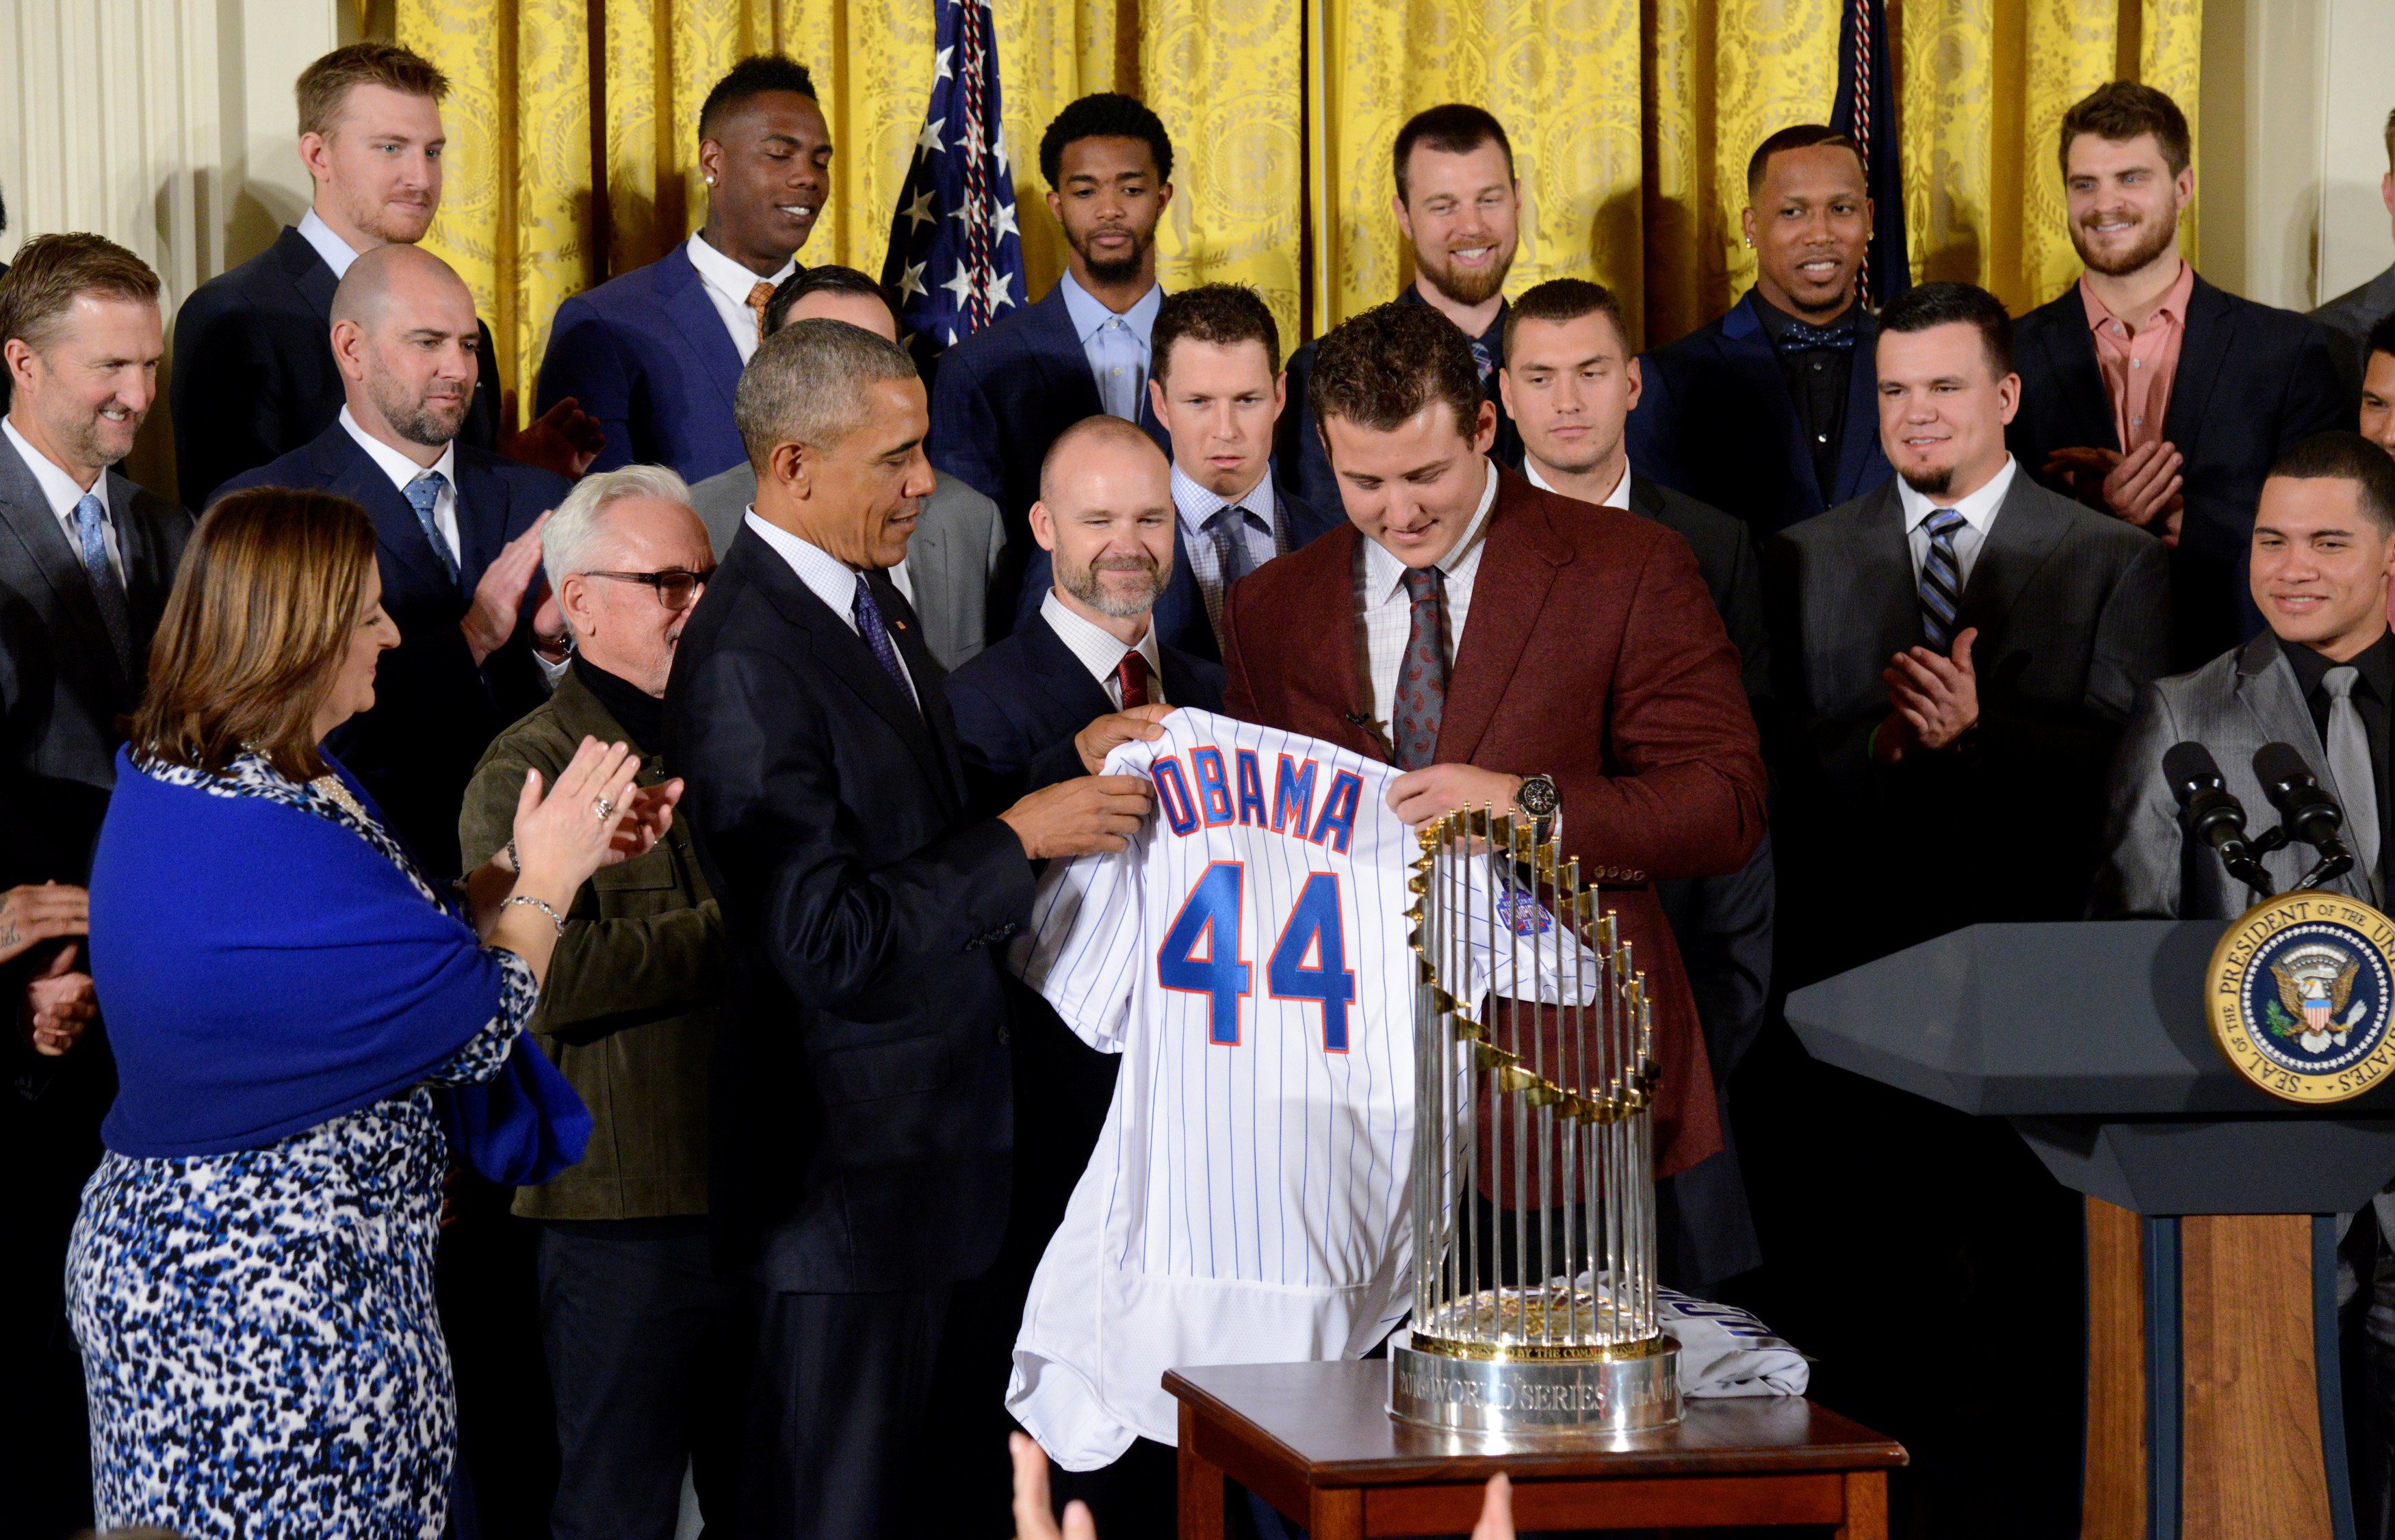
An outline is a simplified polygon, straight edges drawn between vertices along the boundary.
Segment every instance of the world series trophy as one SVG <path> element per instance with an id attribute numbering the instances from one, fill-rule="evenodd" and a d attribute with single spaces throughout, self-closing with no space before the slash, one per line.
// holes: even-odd
<path id="1" fill-rule="evenodd" d="M 1649 1000 L 1614 919 L 1544 822 L 1484 809 L 1449 814 L 1423 826 L 1410 887 L 1418 972 L 1415 1008 L 1417 1108 L 1411 1191 L 1415 1264 L 1410 1341 L 1391 1350 L 1390 1413 L 1406 1422 L 1463 1434 L 1621 1433 L 1678 1421 L 1677 1343 L 1659 1326 L 1650 1094 L 1655 1079 Z"/>

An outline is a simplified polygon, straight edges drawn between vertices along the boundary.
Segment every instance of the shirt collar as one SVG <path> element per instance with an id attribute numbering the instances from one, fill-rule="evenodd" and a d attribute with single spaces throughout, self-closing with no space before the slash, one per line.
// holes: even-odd
<path id="1" fill-rule="evenodd" d="M 417 478 L 429 471 L 441 474 L 453 490 L 457 485 L 454 441 L 443 446 L 441 456 L 430 467 L 420 466 L 409 457 L 364 431 L 345 404 L 340 410 L 337 420 L 349 434 L 402 493 Z"/>
<path id="2" fill-rule="evenodd" d="M 1933 512 L 1944 507 L 1961 515 L 1971 529 L 1984 537 L 1994 520 L 2014 480 L 2017 464 L 2008 454 L 2003 467 L 1983 486 L 1960 500 L 1947 501 L 1934 499 L 1917 491 L 1899 477 L 1896 482 L 1908 536 Z"/>
<path id="3" fill-rule="evenodd" d="M 1851 296 L 1847 305 L 1834 317 L 1824 322 L 1806 322 L 1778 308 L 1762 296 L 1758 287 L 1749 292 L 1757 319 L 1775 346 L 1789 330 L 1797 324 L 1815 325 L 1822 331 L 1835 331 L 1852 327 L 1859 323 L 1859 305 Z"/>
<path id="4" fill-rule="evenodd" d="M 332 270 L 337 281 L 343 277 L 360 254 L 352 248 L 311 208 L 303 214 L 297 229 Z"/>
<path id="5" fill-rule="evenodd" d="M 690 260 L 705 283 L 711 288 L 745 308 L 755 284 L 761 282 L 777 286 L 796 270 L 795 257 L 786 261 L 777 271 L 764 279 L 715 248 L 695 231 L 685 245 Z"/>
<path id="6" fill-rule="evenodd" d="M 2367 649 L 2346 662 L 2359 670 L 2362 683 L 2382 703 L 2395 704 L 2395 634 L 2384 634 Z M 2309 646 L 2281 640 L 2280 645 L 2294 671 L 2307 701 L 2317 692 L 2327 671 L 2337 665 Z"/>
<path id="7" fill-rule="evenodd" d="M 851 568 L 809 541 L 762 519 L 750 505 L 745 515 L 746 524 L 776 551 L 808 587 L 844 622 L 854 625 L 854 597 L 858 574 Z"/>
<path id="8" fill-rule="evenodd" d="M 1161 678 L 1160 660 L 1154 624 L 1147 625 L 1136 645 L 1127 645 L 1101 626 L 1074 612 L 1052 588 L 1042 599 L 1040 616 L 1102 687 L 1113 678 L 1123 657 L 1136 651 L 1146 663 L 1152 678 Z"/>
<path id="9" fill-rule="evenodd" d="M 62 520 L 71 519 L 74 509 L 86 494 L 64 470 L 29 442 L 7 418 L 0 418 L 0 428 L 33 475 L 55 516 Z M 108 476 L 104 468 L 95 480 L 88 493 L 99 498 L 104 517 L 111 514 L 107 485 Z"/>
<path id="10" fill-rule="evenodd" d="M 1195 481 L 1175 464 L 1171 470 L 1171 485 L 1175 507 L 1185 531 L 1192 535 L 1204 533 L 1207 520 L 1223 508 L 1236 503 L 1263 520 L 1268 529 L 1276 526 L 1273 486 L 1269 463 L 1257 484 L 1237 499 L 1224 499 Z"/>
<path id="11" fill-rule="evenodd" d="M 1068 270 L 1060 279 L 1058 285 L 1078 339 L 1085 345 L 1100 330 L 1118 318 L 1116 313 L 1080 286 Z M 1158 283 L 1118 317 L 1144 349 L 1149 349 L 1153 324 L 1164 295 Z"/>
<path id="12" fill-rule="evenodd" d="M 1622 474 L 1610 493 L 1596 505 L 1628 511 L 1630 506 L 1629 496 L 1632 474 L 1625 456 Z M 1531 459 L 1526 454 L 1522 468 L 1526 479 L 1536 488 L 1561 495 L 1571 495 L 1561 493 L 1543 478 Z"/>
<path id="13" fill-rule="evenodd" d="M 2183 321 L 2191 295 L 2195 274 L 2191 266 L 2182 258 L 2178 274 L 2153 309 L 2140 332 L 2161 321 L 2175 325 Z M 2128 336 L 2128 328 L 2097 296 L 2084 270 L 2078 285 L 2090 331 L 2102 332 L 2109 326 L 2118 335 Z"/>
<path id="14" fill-rule="evenodd" d="M 1494 462 L 1487 462 L 1487 479 L 1480 502 L 1463 533 L 1454 546 L 1435 564 L 1441 573 L 1450 576 L 1470 559 L 1475 558 L 1499 489 L 1499 475 Z M 1374 606 L 1388 600 L 1402 582 L 1407 566 L 1377 541 L 1367 538 L 1363 541 L 1367 569 L 1367 598 Z"/>

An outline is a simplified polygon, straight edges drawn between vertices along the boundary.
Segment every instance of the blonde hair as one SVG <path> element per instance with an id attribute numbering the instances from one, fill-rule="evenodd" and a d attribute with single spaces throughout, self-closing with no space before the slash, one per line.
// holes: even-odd
<path id="1" fill-rule="evenodd" d="M 402 94 L 442 101 L 451 86 L 444 73 L 417 52 L 392 44 L 368 41 L 341 46 L 313 61 L 298 76 L 296 90 L 299 133 L 328 136 L 351 88 L 363 85 L 377 85 Z"/>

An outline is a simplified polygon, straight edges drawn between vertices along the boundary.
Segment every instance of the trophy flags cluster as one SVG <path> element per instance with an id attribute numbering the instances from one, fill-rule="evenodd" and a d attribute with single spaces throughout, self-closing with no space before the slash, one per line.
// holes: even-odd
<path id="1" fill-rule="evenodd" d="M 999 59 L 987 0 L 937 0 L 934 77 L 927 112 L 895 209 L 882 281 L 899 299 L 902 338 L 926 375 L 944 349 L 1026 301 L 1026 284 L 1008 150 L 1003 141 Z"/>
<path id="2" fill-rule="evenodd" d="M 1861 277 L 1862 300 L 1876 309 L 1911 285 L 1899 138 L 1884 0 L 1845 0 L 1840 33 L 1839 86 L 1829 126 L 1852 138 L 1861 151 L 1867 190 L 1873 202 L 1874 226 Z"/>

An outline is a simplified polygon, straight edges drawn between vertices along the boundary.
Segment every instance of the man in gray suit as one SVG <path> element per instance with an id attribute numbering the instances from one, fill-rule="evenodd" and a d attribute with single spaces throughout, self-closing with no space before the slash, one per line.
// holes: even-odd
<path id="1" fill-rule="evenodd" d="M 2374 325 L 2395 313 L 2395 266 L 2391 266 L 2369 281 L 2312 310 L 2309 317 L 2331 334 L 2333 357 L 2350 394 L 2360 394 L 2370 350 L 2367 340 Z M 2395 112 L 2390 112 L 2384 130 L 2390 168 L 2382 180 L 2382 198 L 2391 217 L 2395 215 Z"/>
<path id="2" fill-rule="evenodd" d="M 2387 614 L 2390 568 L 2395 568 L 2395 458 L 2359 435 L 2335 431 L 2302 441 L 2273 467 L 2262 492 L 2250 554 L 2252 593 L 2270 629 L 2193 672 L 2158 681 L 2141 696 L 2114 768 L 2106 851 L 2090 910 L 2097 917 L 2231 918 L 2254 901 L 2210 850 L 2185 839 L 2161 761 L 2172 745 L 2191 740 L 2211 751 L 2228 790 L 2242 800 L 2257 833 L 2274 816 L 2251 767 L 2256 749 L 2274 741 L 2295 747 L 2344 808 L 2356 866 L 2328 886 L 2374 902 L 2374 875 L 2385 875 L 2383 846 L 2395 813 L 2388 806 L 2388 717 L 2395 704 L 2395 645 Z M 2291 888 L 2316 858 L 2310 848 L 2297 846 L 2267 854 L 2263 862 L 2278 889 Z"/>
<path id="3" fill-rule="evenodd" d="M 1874 347 L 1880 442 L 1898 477 L 1888 485 L 1781 533 L 1766 556 L 1766 598 L 1780 708 L 1786 718 L 1778 781 L 1780 973 L 1790 988 L 1977 921 L 2077 918 L 2096 861 L 2105 771 L 2137 691 L 2168 665 L 2168 573 L 2161 540 L 2040 487 L 2006 452 L 2005 430 L 2021 400 L 2006 311 L 1994 296 L 1969 285 L 1933 282 L 1898 295 L 1881 315 Z M 1772 1319 L 1822 1355 L 1815 1393 L 1902 1439 L 1916 1455 L 1913 1493 L 1934 1533 L 2059 1533 L 2076 1512 L 2081 1306 L 2078 1206 L 2008 1132 L 1811 1062 L 1791 1045 L 1766 1055 L 1779 1106 L 1740 1129 L 1765 1253 L 1791 1293 Z M 1997 1311 L 2012 1323 L 2006 1373 L 1964 1387 L 1926 1367 L 1916 1348 L 1962 1320 Z"/>
<path id="4" fill-rule="evenodd" d="M 136 255 L 95 234 L 56 234 L 27 242 L 0 288 L 0 350 L 12 390 L 0 428 L 0 886 L 49 880 L 82 886 L 114 777 L 118 718 L 137 705 L 148 652 L 192 522 L 189 514 L 116 473 L 153 401 L 164 343 L 157 277 Z M 11 1026 L 4 1051 L 10 1070 L 0 1096 L 0 1160 L 10 1172 L 0 1204 L 4 1292 L 18 1300 L 0 1336 L 0 1360 L 13 1364 L 18 1434 L 0 1441 L 0 1484 L 28 1533 L 63 1533 L 92 1522 L 81 1374 L 60 1305 L 63 1256 L 80 1187 L 99 1159 L 98 1125 L 114 1093 L 114 1073 L 102 1031 L 92 1029 L 61 1056 L 38 1055 Z M 70 967 L 54 945 L 31 954 L 25 967 Z"/>
<path id="5" fill-rule="evenodd" d="M 1005 542 L 998 505 L 957 478 L 935 470 L 936 489 L 922 502 L 905 558 L 888 575 L 913 605 L 924 628 L 926 647 L 944 670 L 953 671 L 983 650 L 988 640 L 991 586 Z M 895 309 L 880 285 L 853 268 L 827 265 L 804 270 L 784 282 L 767 305 L 762 334 L 770 336 L 795 320 L 827 319 L 853 324 L 894 343 L 899 339 Z M 721 559 L 757 493 L 756 469 L 744 462 L 693 486 L 692 503 L 706 525 L 715 556 Z"/>

